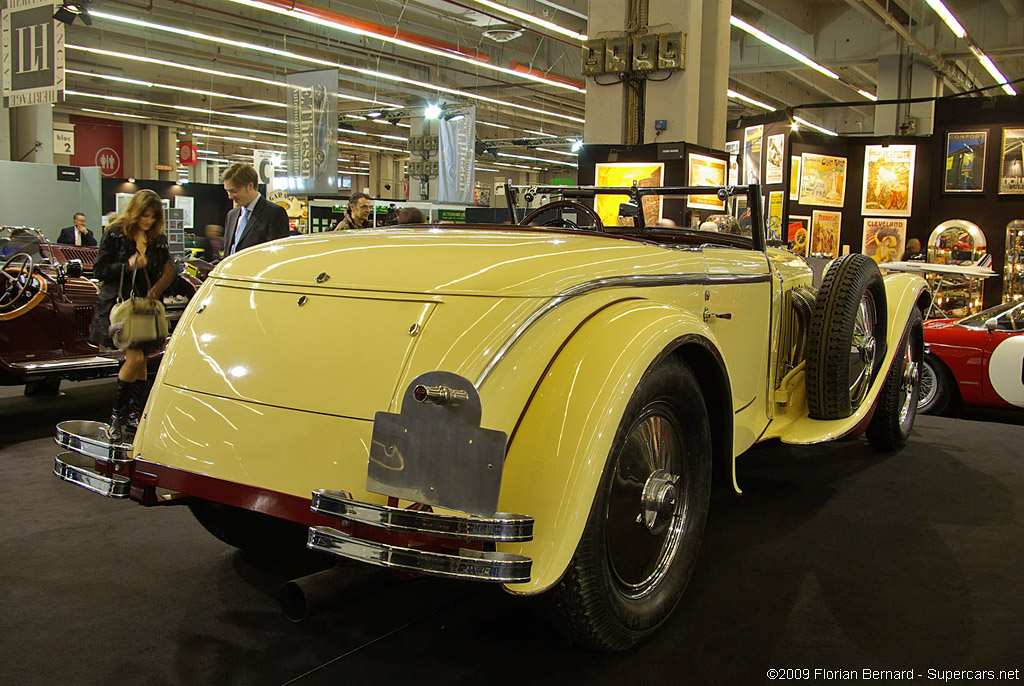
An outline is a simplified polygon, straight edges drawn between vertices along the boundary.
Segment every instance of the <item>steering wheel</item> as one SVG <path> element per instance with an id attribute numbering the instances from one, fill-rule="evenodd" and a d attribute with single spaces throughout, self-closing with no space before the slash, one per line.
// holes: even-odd
<path id="1" fill-rule="evenodd" d="M 33 263 L 31 255 L 24 253 L 16 253 L 6 260 L 0 269 L 0 273 L 5 281 L 0 292 L 0 307 L 11 305 L 19 299 L 32 281 Z M 18 262 L 24 262 L 21 273 L 16 277 L 8 273 L 8 269 Z"/>
<path id="2" fill-rule="evenodd" d="M 573 200 L 558 200 L 544 205 L 532 211 L 524 217 L 520 224 L 522 226 L 530 225 L 541 215 L 552 210 L 571 209 L 584 214 L 593 222 L 593 230 L 600 231 L 604 230 L 604 225 L 597 213 L 587 206 Z M 545 222 L 543 226 L 558 226 L 579 231 L 580 227 L 576 222 L 559 217 Z"/>

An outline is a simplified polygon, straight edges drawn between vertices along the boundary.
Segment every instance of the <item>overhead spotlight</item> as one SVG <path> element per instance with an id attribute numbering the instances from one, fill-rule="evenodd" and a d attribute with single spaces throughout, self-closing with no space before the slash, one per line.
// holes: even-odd
<path id="1" fill-rule="evenodd" d="M 382 113 L 378 111 L 373 111 L 375 112 L 369 112 L 365 114 L 366 118 L 378 118 L 382 116 Z"/>
<path id="2" fill-rule="evenodd" d="M 441 114 L 441 108 L 436 104 L 430 104 L 425 108 L 424 113 L 424 117 L 427 119 L 437 119 Z"/>
<path id="3" fill-rule="evenodd" d="M 583 146 L 583 139 L 576 139 L 571 145 L 571 152 L 575 153 L 579 151 Z"/>
<path id="4" fill-rule="evenodd" d="M 281 166 L 283 160 L 280 154 L 273 154 L 270 158 L 271 164 L 275 167 Z"/>
<path id="5" fill-rule="evenodd" d="M 76 18 L 81 18 L 82 23 L 88 26 L 92 26 L 92 19 L 88 12 L 88 7 L 91 3 L 90 0 L 64 0 L 53 16 L 54 19 L 71 26 Z"/>
<path id="6" fill-rule="evenodd" d="M 444 120 L 449 122 L 453 121 L 457 121 L 466 117 L 465 113 L 447 113 L 443 115 Z"/>

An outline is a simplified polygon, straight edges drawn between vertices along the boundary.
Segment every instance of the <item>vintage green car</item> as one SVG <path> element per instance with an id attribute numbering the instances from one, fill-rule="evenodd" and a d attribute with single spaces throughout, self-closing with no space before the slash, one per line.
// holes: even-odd
<path id="1" fill-rule="evenodd" d="M 873 447 L 887 452 L 902 447 L 914 422 L 923 342 L 921 313 L 931 297 L 922 278 L 905 273 L 882 278 L 872 259 L 854 253 L 833 261 L 816 290 L 804 259 L 766 241 L 758 186 L 719 188 L 532 188 L 509 195 L 562 197 L 522 217 L 517 226 L 471 225 L 396 227 L 286 238 L 243 251 L 219 264 L 191 303 L 170 342 L 133 445 L 108 445 L 99 437 L 102 426 L 70 421 L 58 426 L 57 441 L 70 449 L 54 463 L 57 476 L 103 494 L 153 506 L 187 502 L 204 527 L 242 548 L 285 549 L 297 524 L 309 549 L 398 570 L 502 584 L 513 595 L 544 595 L 556 621 L 574 641 L 599 650 L 626 649 L 661 626 L 679 601 L 695 563 L 707 515 L 713 469 L 737 484 L 734 463 L 759 442 L 817 443 L 865 433 Z M 722 199 L 744 194 L 754 220 L 748 235 L 646 225 L 644 211 L 651 196 L 678 203 L 690 193 Z M 590 204 L 596 196 L 624 194 L 620 210 L 635 226 L 604 227 Z"/>

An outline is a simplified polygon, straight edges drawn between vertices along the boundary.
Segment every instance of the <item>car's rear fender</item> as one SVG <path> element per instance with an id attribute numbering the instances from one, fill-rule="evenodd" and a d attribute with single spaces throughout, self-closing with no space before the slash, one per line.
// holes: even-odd
<path id="1" fill-rule="evenodd" d="M 534 561 L 531 582 L 507 586 L 515 594 L 536 594 L 556 584 L 569 564 L 583 532 L 625 408 L 644 374 L 667 355 L 677 355 L 689 362 L 703 388 L 715 441 L 714 455 L 728 465 L 732 448 L 732 403 L 727 374 L 713 336 L 701 320 L 684 310 L 639 299 L 614 303 L 586 322 L 563 346 L 547 368 L 510 437 L 498 510 L 523 513 L 535 518 L 534 539 L 528 543 L 499 545 L 499 550 L 527 555 Z"/>

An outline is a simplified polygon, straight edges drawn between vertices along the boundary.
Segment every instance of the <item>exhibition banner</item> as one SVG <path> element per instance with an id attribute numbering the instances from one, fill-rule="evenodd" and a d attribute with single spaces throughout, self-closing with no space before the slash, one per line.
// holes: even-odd
<path id="1" fill-rule="evenodd" d="M 338 113 L 336 93 L 338 81 L 338 71 L 334 69 L 291 73 L 287 77 L 288 88 L 287 103 L 287 152 L 284 160 L 287 172 L 285 183 L 287 190 L 300 195 L 317 194 L 335 195 L 338 191 L 336 131 L 338 127 Z"/>
<path id="2" fill-rule="evenodd" d="M 988 131 L 971 131 L 969 132 L 951 132 L 947 134 L 943 191 L 951 193 L 981 193 L 984 189 L 984 177 Z"/>
<path id="3" fill-rule="evenodd" d="M 65 86 L 65 72 L 64 24 L 54 19 L 54 4 L 52 0 L 7 0 L 6 7 L 0 16 L 0 43 L 2 50 L 2 99 L 4 108 L 56 103 Z"/>
<path id="4" fill-rule="evenodd" d="M 691 153 L 688 157 L 688 186 L 725 186 L 726 172 L 726 161 L 717 158 Z M 707 195 L 691 195 L 687 197 L 687 207 L 725 211 L 725 201 L 718 198 L 717 193 Z"/>
<path id="5" fill-rule="evenodd" d="M 999 194 L 1024 194 L 1024 128 L 1003 128 L 1002 151 L 1000 162 Z"/>
<path id="6" fill-rule="evenodd" d="M 865 164 L 864 168 L 861 213 L 868 215 L 897 216 L 909 217 L 911 213 L 916 145 L 890 145 L 886 146 L 870 145 L 865 147 Z"/>
<path id="7" fill-rule="evenodd" d="M 815 257 L 833 258 L 838 257 L 838 249 L 840 237 L 841 219 L 841 211 L 812 210 L 812 226 L 810 244 L 810 256 Z"/>
<path id="8" fill-rule="evenodd" d="M 751 127 L 747 127 L 744 132 L 743 178 L 745 184 L 759 184 L 761 178 L 760 171 L 763 124 Z"/>
<path id="9" fill-rule="evenodd" d="M 864 218 L 863 241 L 862 253 L 870 257 L 878 264 L 901 260 L 905 249 L 905 241 L 908 223 L 908 219 L 888 218 Z"/>
<path id="10" fill-rule="evenodd" d="M 475 203 L 475 141 L 476 107 L 465 107 L 466 113 L 447 119 L 443 118 L 439 120 L 438 153 L 438 201 L 470 205 Z"/>
<path id="11" fill-rule="evenodd" d="M 767 147 L 765 177 L 765 185 L 779 184 L 783 183 L 784 177 L 783 163 L 784 155 L 784 133 L 767 137 Z"/>
<path id="12" fill-rule="evenodd" d="M 810 153 L 802 153 L 802 161 L 800 203 L 806 205 L 815 205 L 840 208 L 844 205 L 846 181 L 847 158 L 822 155 Z"/>

